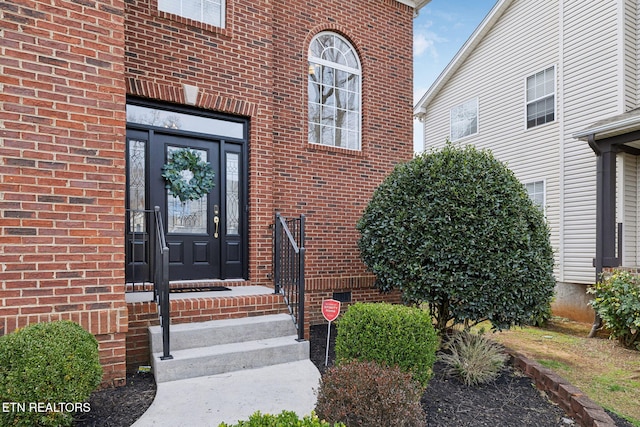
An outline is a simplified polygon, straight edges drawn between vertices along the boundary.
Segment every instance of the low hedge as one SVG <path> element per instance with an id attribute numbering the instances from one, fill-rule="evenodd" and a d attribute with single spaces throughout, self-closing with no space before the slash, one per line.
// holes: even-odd
<path id="1" fill-rule="evenodd" d="M 99 362 L 98 343 L 94 336 L 72 321 L 55 321 L 57 322 L 33 324 L 7 335 L 0 337 L 0 401 L 10 404 L 10 412 L 0 411 L 0 425 L 23 426 L 71 426 L 73 419 L 73 413 L 84 408 L 83 403 L 100 384 L 102 376 L 102 368 Z"/>
<path id="2" fill-rule="evenodd" d="M 229 425 L 225 423 L 221 423 L 218 427 L 345 427 L 344 424 L 339 423 L 333 424 L 333 425 L 325 421 L 321 420 L 313 413 L 309 416 L 300 419 L 297 414 L 291 411 L 284 411 L 277 415 L 265 414 L 257 412 L 250 416 L 248 420 L 240 420 L 237 424 Z"/>
<path id="3" fill-rule="evenodd" d="M 336 363 L 340 364 L 349 360 L 374 361 L 389 367 L 397 366 L 405 372 L 409 372 L 422 386 L 426 386 L 431 375 L 439 344 L 439 340 L 428 311 L 422 309 L 385 303 L 358 303 L 349 307 L 337 324 L 336 349 Z"/>

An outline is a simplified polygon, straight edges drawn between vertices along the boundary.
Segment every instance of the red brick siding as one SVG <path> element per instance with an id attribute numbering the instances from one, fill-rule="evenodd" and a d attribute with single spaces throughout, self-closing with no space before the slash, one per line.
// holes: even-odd
<path id="1" fill-rule="evenodd" d="M 256 283 L 266 283 L 271 272 L 271 233 L 268 227 L 276 209 L 287 215 L 307 214 L 307 271 L 310 276 L 362 275 L 365 270 L 358 257 L 355 225 L 373 190 L 397 162 L 409 159 L 412 155 L 412 9 L 395 1 L 355 2 L 330 1 L 312 5 L 305 1 L 283 2 L 228 0 L 227 26 L 222 30 L 157 12 L 157 1 L 127 3 L 126 37 L 127 55 L 125 59 L 129 94 L 183 104 L 182 84 L 199 87 L 197 106 L 249 116 L 251 120 L 250 151 L 250 280 Z M 363 75 L 363 113 L 362 152 L 357 152 L 313 146 L 307 144 L 307 50 L 312 37 L 322 30 L 336 31 L 348 38 L 359 52 Z"/>
<path id="2" fill-rule="evenodd" d="M 332 277 L 312 279 L 306 281 L 306 285 L 307 293 L 305 299 L 305 337 L 308 338 L 310 326 L 326 323 L 321 311 L 322 301 L 333 297 L 333 292 L 342 292 L 351 291 L 351 303 L 341 303 L 341 313 L 344 313 L 351 304 L 362 302 L 376 302 L 401 303 L 401 294 L 396 291 L 386 294 L 381 294 L 379 290 L 373 287 L 374 277 L 370 275 L 358 277 Z"/>
<path id="3" fill-rule="evenodd" d="M 275 2 L 274 17 L 276 27 L 274 92 L 277 101 L 274 105 L 274 142 L 275 160 L 274 207 L 286 215 L 306 214 L 307 277 L 362 276 L 365 272 L 356 244 L 358 236 L 355 226 L 374 189 L 398 162 L 410 159 L 413 153 L 412 132 L 412 9 L 393 1 L 346 2 L 336 0 L 312 4 L 305 2 Z M 313 36 L 324 30 L 337 32 L 349 40 L 359 55 L 362 71 L 362 150 L 355 151 L 308 144 L 308 48 Z"/>
<path id="4" fill-rule="evenodd" d="M 119 384 L 125 375 L 124 336 L 127 330 L 126 306 L 124 301 L 123 238 L 125 178 L 124 171 L 124 112 L 125 94 L 123 58 L 124 54 L 124 0 L 60 1 L 9 1 L 0 3 L 0 154 L 0 265 L 0 334 L 12 332 L 15 328 L 34 322 L 68 319 L 75 320 L 99 338 L 101 361 L 105 368 L 104 382 Z"/>
<path id="5" fill-rule="evenodd" d="M 199 87 L 196 106 L 250 118 L 249 169 L 249 277 L 252 284 L 271 283 L 271 229 L 275 209 L 286 215 L 307 214 L 307 278 L 323 280 L 322 287 L 309 289 L 309 319 L 317 318 L 317 296 L 331 290 L 351 290 L 373 300 L 375 289 L 351 286 L 367 274 L 357 254 L 355 224 L 372 192 L 397 162 L 409 159 L 412 153 L 412 9 L 393 0 L 346 2 L 335 0 L 320 3 L 271 1 L 227 0 L 226 29 L 217 29 L 157 12 L 157 0 L 142 2 L 115 0 L 68 1 L 12 0 L 0 3 L 0 138 L 0 260 L 1 264 L 0 333 L 7 333 L 24 324 L 61 318 L 74 318 L 99 338 L 106 382 L 117 382 L 125 376 L 123 346 L 129 318 L 124 298 L 125 94 L 184 104 L 183 84 Z M 307 47 L 313 36 L 323 30 L 337 31 L 350 40 L 361 57 L 363 82 L 363 114 L 362 151 L 354 152 L 307 144 Z"/>

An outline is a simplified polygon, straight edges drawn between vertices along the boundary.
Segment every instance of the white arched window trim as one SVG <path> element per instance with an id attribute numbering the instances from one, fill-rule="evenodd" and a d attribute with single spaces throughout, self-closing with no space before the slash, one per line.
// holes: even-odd
<path id="1" fill-rule="evenodd" d="M 316 35 L 312 40 L 309 46 L 309 88 L 308 109 L 309 143 L 337 147 L 354 150 L 361 150 L 362 97 L 362 77 L 360 60 L 354 47 L 346 38 L 334 32 L 324 31 Z M 327 59 L 328 54 L 335 55 L 335 60 Z"/>

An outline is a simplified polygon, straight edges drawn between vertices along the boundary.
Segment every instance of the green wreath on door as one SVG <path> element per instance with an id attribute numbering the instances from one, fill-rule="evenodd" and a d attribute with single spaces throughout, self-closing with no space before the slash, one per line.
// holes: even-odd
<path id="1" fill-rule="evenodd" d="M 196 151 L 186 148 L 182 148 L 171 153 L 168 162 L 161 167 L 163 171 L 161 176 L 165 179 L 167 188 L 170 194 L 177 198 L 182 202 L 199 200 L 204 196 L 208 194 L 215 185 L 215 174 L 210 164 L 202 160 Z M 191 175 L 190 179 L 185 172 L 189 172 Z"/>

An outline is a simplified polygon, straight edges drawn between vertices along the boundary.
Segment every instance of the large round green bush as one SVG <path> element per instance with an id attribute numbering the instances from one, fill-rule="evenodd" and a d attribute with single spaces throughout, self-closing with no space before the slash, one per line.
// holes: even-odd
<path id="1" fill-rule="evenodd" d="M 471 147 L 459 148 L 448 143 L 443 149 L 422 154 L 396 168 L 375 191 L 357 226 L 361 236 L 358 243 L 363 261 L 376 276 L 378 287 L 384 291 L 400 288 L 406 300 L 415 303 L 428 303 L 441 331 L 451 322 L 466 323 L 490 320 L 494 328 L 500 329 L 527 323 L 548 308 L 554 293 L 553 254 L 549 239 L 549 231 L 540 208 L 531 201 L 522 185 L 511 171 L 488 152 Z"/>
<path id="2" fill-rule="evenodd" d="M 11 411 L 0 411 L 0 425 L 25 426 L 70 426 L 73 420 L 72 413 L 86 408 L 82 404 L 99 385 L 102 377 L 102 368 L 99 362 L 98 344 L 94 336 L 75 323 L 68 321 L 55 321 L 57 322 L 32 324 L 0 338 L 0 401 L 12 403 Z"/>
<path id="3" fill-rule="evenodd" d="M 411 374 L 413 378 L 425 387 L 432 374 L 432 368 L 436 358 L 435 354 L 439 345 L 439 340 L 433 326 L 431 317 L 427 311 L 416 308 L 384 303 L 359 303 L 350 306 L 338 323 L 335 350 L 337 364 L 352 360 L 372 361 L 391 367 L 397 366 L 403 371 Z"/>

